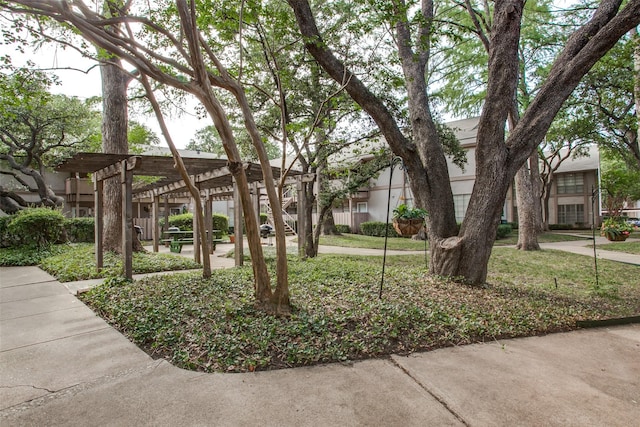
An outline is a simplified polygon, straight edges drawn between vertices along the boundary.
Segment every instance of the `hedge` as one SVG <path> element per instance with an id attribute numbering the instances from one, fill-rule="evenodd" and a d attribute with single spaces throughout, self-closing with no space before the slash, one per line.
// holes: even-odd
<path id="1" fill-rule="evenodd" d="M 573 229 L 573 225 L 571 224 L 550 224 L 549 227 L 550 230 L 571 230 Z"/>
<path id="2" fill-rule="evenodd" d="M 229 224 L 229 220 L 228 216 L 222 214 L 216 213 L 215 212 L 212 216 L 212 222 L 214 231 L 215 230 L 221 230 L 223 234 L 227 234 L 228 232 Z"/>
<path id="3" fill-rule="evenodd" d="M 340 233 L 351 233 L 351 230 L 349 225 L 341 224 L 336 224 L 335 226 L 337 231 Z"/>
<path id="4" fill-rule="evenodd" d="M 183 231 L 193 231 L 193 213 L 186 213 L 182 214 L 169 216 L 168 221 L 169 227 L 177 227 Z M 225 234 L 228 233 L 229 225 L 229 218 L 225 215 L 217 213 L 212 214 L 212 225 L 213 229 L 220 230 Z M 164 226 L 164 218 L 160 218 L 160 226 Z"/>
<path id="5" fill-rule="evenodd" d="M 64 222 L 64 227 L 68 241 L 75 243 L 92 243 L 95 239 L 95 220 L 91 217 L 83 217 L 79 218 L 66 218 Z"/>
<path id="6" fill-rule="evenodd" d="M 361 231 L 363 235 L 378 237 L 385 237 L 385 228 L 388 229 L 388 237 L 400 237 L 391 224 L 387 224 L 383 222 L 370 221 L 368 222 L 363 222 L 360 226 Z"/>
<path id="7" fill-rule="evenodd" d="M 0 218 L 0 247 L 11 247 L 16 245 L 19 239 L 11 233 L 8 226 L 14 216 L 4 216 Z"/>
<path id="8" fill-rule="evenodd" d="M 60 211 L 48 208 L 27 208 L 13 215 L 7 226 L 7 230 L 15 239 L 15 246 L 23 246 L 44 247 L 59 242 L 64 236 L 64 217 Z"/>
<path id="9" fill-rule="evenodd" d="M 193 231 L 193 213 L 185 213 L 184 214 L 172 215 L 168 217 L 168 227 L 178 227 L 182 231 Z M 160 220 L 160 225 L 163 226 L 164 224 L 164 218 Z"/>
<path id="10" fill-rule="evenodd" d="M 500 224 L 497 229 L 497 231 L 496 238 L 499 239 L 504 238 L 508 236 L 512 233 L 513 230 L 511 225 L 509 224 Z"/>

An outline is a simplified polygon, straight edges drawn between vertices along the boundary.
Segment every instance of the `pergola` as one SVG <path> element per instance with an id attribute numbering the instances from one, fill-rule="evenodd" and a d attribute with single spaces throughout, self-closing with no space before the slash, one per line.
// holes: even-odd
<path id="1" fill-rule="evenodd" d="M 154 252 L 158 251 L 160 238 L 159 219 L 160 196 L 185 194 L 187 188 L 176 167 L 174 157 L 93 153 L 77 153 L 56 167 L 57 171 L 76 173 L 93 173 L 95 204 L 95 252 L 97 268 L 103 268 L 103 186 L 104 180 L 114 177 L 119 177 L 122 188 L 122 252 L 125 277 L 132 279 L 132 239 L 133 199 L 152 198 L 152 235 Z M 236 184 L 227 165 L 227 159 L 217 159 L 182 157 L 186 170 L 205 201 L 204 218 L 211 218 L 213 200 L 233 199 L 236 213 L 234 220 L 235 240 L 235 265 L 243 265 L 242 217 L 240 208 L 241 202 Z M 254 163 L 244 163 L 247 179 L 251 186 L 252 198 L 255 212 L 259 215 L 260 205 L 260 188 L 264 185 L 261 165 Z M 309 179 L 294 171 L 289 173 L 287 184 L 297 183 L 298 195 L 298 228 L 303 229 L 304 215 L 299 214 L 304 211 L 304 198 L 301 193 L 303 180 Z M 133 175 L 158 177 L 153 183 L 133 186 Z M 194 223 L 194 257 L 196 262 L 200 263 L 200 239 Z M 298 240 L 299 249 L 304 246 L 304 233 L 300 233 Z M 204 221 L 210 236 L 212 236 L 211 221 Z M 274 177 L 280 176 L 280 168 L 272 167 Z"/>

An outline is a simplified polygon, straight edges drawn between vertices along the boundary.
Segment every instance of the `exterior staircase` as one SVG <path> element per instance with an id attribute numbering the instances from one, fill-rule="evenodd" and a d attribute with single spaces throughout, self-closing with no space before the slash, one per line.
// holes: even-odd
<path id="1" fill-rule="evenodd" d="M 296 227 L 297 220 L 292 216 L 285 210 L 293 204 L 297 202 L 295 195 L 295 190 L 287 189 L 283 194 L 282 204 L 280 208 L 283 216 L 285 231 L 285 235 L 289 236 L 293 235 L 297 236 Z M 267 212 L 268 223 L 274 224 L 273 214 L 273 210 L 270 204 L 267 203 Z"/>

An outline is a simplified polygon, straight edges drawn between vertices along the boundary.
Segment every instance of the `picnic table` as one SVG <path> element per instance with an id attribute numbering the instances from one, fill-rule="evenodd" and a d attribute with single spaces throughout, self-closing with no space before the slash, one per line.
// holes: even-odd
<path id="1" fill-rule="evenodd" d="M 186 244 L 194 244 L 194 232 L 189 230 L 169 229 L 162 234 L 169 237 L 162 239 L 162 242 L 170 246 L 170 251 L 176 253 L 181 253 L 182 246 Z M 222 230 L 216 230 L 212 230 L 213 238 L 211 239 L 212 251 L 215 251 L 217 243 L 220 243 L 224 241 L 219 237 Z"/>
<path id="2" fill-rule="evenodd" d="M 193 231 L 186 230 L 184 231 L 177 229 L 170 229 L 164 232 L 163 231 L 163 236 L 167 236 L 167 238 L 162 239 L 162 242 L 170 245 L 170 251 L 176 253 L 181 253 L 182 246 L 186 244 L 193 244 L 194 241 L 193 236 Z"/>

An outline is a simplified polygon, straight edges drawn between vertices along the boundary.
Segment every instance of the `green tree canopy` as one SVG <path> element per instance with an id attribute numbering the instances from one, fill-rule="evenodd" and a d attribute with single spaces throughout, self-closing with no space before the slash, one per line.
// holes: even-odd
<path id="1" fill-rule="evenodd" d="M 11 187 L 1 188 L 1 205 L 4 211 L 12 212 L 26 206 L 27 202 L 13 190 L 23 188 L 39 196 L 39 205 L 58 206 L 62 204 L 62 198 L 54 194 L 45 181 L 44 170 L 77 151 L 90 150 L 100 139 L 100 113 L 95 109 L 94 100 L 85 101 L 61 95 L 50 94 L 49 89 L 56 80 L 43 72 L 30 68 L 14 68 L 7 63 L 0 72 L 0 159 L 6 162 L 9 170 L 2 170 L 2 174 L 13 178 Z"/>
<path id="2" fill-rule="evenodd" d="M 635 201 L 640 200 L 640 168 L 634 165 L 630 166 L 619 152 L 610 150 L 603 150 L 601 165 L 601 187 L 604 200 L 603 204 L 609 216 L 616 217 L 620 216 L 624 207 Z"/>

